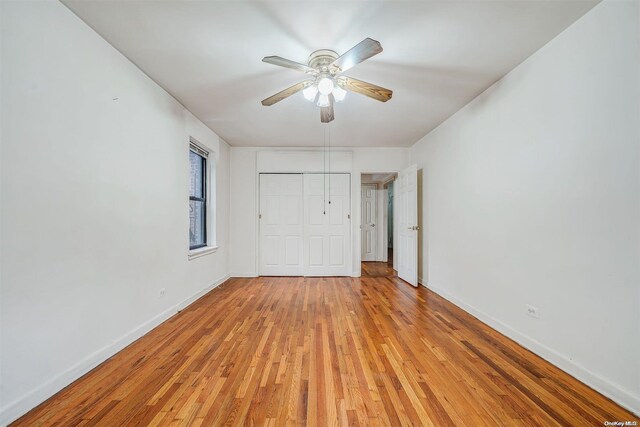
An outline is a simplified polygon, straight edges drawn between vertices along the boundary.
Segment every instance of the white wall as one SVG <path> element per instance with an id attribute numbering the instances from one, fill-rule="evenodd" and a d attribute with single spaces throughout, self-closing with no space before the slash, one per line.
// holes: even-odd
<path id="1" fill-rule="evenodd" d="M 640 198 L 640 80 L 639 3 L 628 1 L 604 1 L 413 147 L 408 159 L 417 160 L 422 171 L 422 252 L 421 279 L 431 288 L 620 403 L 640 413 Z M 525 303 L 540 308 L 539 320 L 525 315 Z"/>
<path id="2" fill-rule="evenodd" d="M 228 275 L 229 213 L 229 147 L 184 108 L 60 3 L 50 2 L 1 2 L 2 28 L 2 147 L 1 182 L 2 224 L 1 364 L 0 425 L 17 417 L 171 315 Z M 218 252 L 188 261 L 188 148 L 190 135 L 208 147 L 217 156 L 217 222 Z M 166 296 L 159 298 L 159 289 L 166 288 Z"/>
<path id="3" fill-rule="evenodd" d="M 230 243 L 230 275 L 236 277 L 253 277 L 257 275 L 256 248 L 257 236 L 256 219 L 257 211 L 256 154 L 258 149 L 251 147 L 231 147 L 231 153 L 230 157 L 231 165 L 230 191 L 232 195 L 230 202 L 231 213 L 230 218 L 230 233 L 233 237 Z"/>
<path id="4" fill-rule="evenodd" d="M 253 147 L 231 147 L 231 154 L 231 210 L 231 234 L 233 238 L 231 242 L 230 268 L 232 276 L 245 276 L 252 277 L 257 275 L 256 248 L 257 186 L 257 169 L 256 160 L 258 151 L 269 152 L 280 149 L 264 149 Z M 352 264 L 354 276 L 360 276 L 360 202 L 361 172 L 393 172 L 402 169 L 405 162 L 407 149 L 401 148 L 372 148 L 368 149 L 350 148 L 345 150 L 352 154 L 351 170 L 352 200 L 352 247 L 353 257 Z M 286 147 L 285 151 L 298 150 L 312 151 L 317 149 Z"/>

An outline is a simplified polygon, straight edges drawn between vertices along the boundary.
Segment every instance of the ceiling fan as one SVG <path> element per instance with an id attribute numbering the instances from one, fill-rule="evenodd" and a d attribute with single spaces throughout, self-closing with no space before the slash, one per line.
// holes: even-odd
<path id="1" fill-rule="evenodd" d="M 270 106 L 302 90 L 305 98 L 321 107 L 321 123 L 328 123 L 334 119 L 333 102 L 340 102 L 346 97 L 346 91 L 358 93 L 382 102 L 388 101 L 392 96 L 391 90 L 349 77 L 341 74 L 356 65 L 384 50 L 379 42 L 370 38 L 366 38 L 341 56 L 331 50 L 324 49 L 313 52 L 310 56 L 307 65 L 276 56 L 263 57 L 262 61 L 268 63 L 300 71 L 311 77 L 263 100 L 261 105 Z"/>

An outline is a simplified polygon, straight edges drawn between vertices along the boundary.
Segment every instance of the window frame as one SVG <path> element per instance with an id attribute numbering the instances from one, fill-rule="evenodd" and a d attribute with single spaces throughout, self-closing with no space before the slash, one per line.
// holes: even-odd
<path id="1" fill-rule="evenodd" d="M 208 226 L 209 226 L 207 218 L 208 212 L 207 206 L 209 202 L 208 197 L 208 163 L 207 161 L 209 152 L 199 147 L 190 140 L 189 154 L 192 152 L 200 157 L 202 174 L 201 173 L 202 197 L 197 197 L 189 194 L 189 201 L 194 201 L 201 202 L 203 206 L 203 232 L 204 234 L 203 243 L 192 246 L 190 241 L 189 244 L 189 251 L 192 251 L 204 248 L 208 246 Z M 203 155 L 197 151 L 201 151 L 208 155 Z"/>

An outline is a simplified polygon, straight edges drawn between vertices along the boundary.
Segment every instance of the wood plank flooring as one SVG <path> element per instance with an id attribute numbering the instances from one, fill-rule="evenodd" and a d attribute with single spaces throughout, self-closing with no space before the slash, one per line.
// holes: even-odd
<path id="1" fill-rule="evenodd" d="M 397 426 L 404 425 L 437 426 L 563 425 L 602 426 L 605 420 L 638 420 L 630 413 L 423 287 L 413 288 L 392 275 L 393 271 L 385 263 L 365 263 L 362 278 L 277 278 L 231 279 L 15 422 L 15 426 L 60 425 L 178 425 L 211 426 L 224 425 Z"/>

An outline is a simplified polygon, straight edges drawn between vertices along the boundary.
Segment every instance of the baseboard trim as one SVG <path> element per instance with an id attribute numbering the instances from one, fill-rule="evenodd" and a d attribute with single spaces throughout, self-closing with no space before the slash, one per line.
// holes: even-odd
<path id="1" fill-rule="evenodd" d="M 258 274 L 255 272 L 234 272 L 230 274 L 230 277 L 239 278 L 253 278 L 258 277 Z"/>
<path id="2" fill-rule="evenodd" d="M 420 284 L 478 319 L 547 361 L 635 414 L 640 416 L 640 398 L 632 393 L 591 372 L 586 368 L 570 360 L 566 357 L 547 346 L 528 336 L 514 329 L 500 321 L 468 304 L 445 291 L 444 289 L 425 283 L 419 278 Z"/>
<path id="3" fill-rule="evenodd" d="M 14 421 L 93 369 L 138 339 L 145 335 L 153 329 L 197 300 L 230 278 L 229 273 L 222 277 L 195 294 L 171 307 L 139 326 L 135 328 L 111 344 L 100 349 L 62 373 L 54 377 L 38 387 L 0 409 L 0 426 L 4 426 Z"/>

